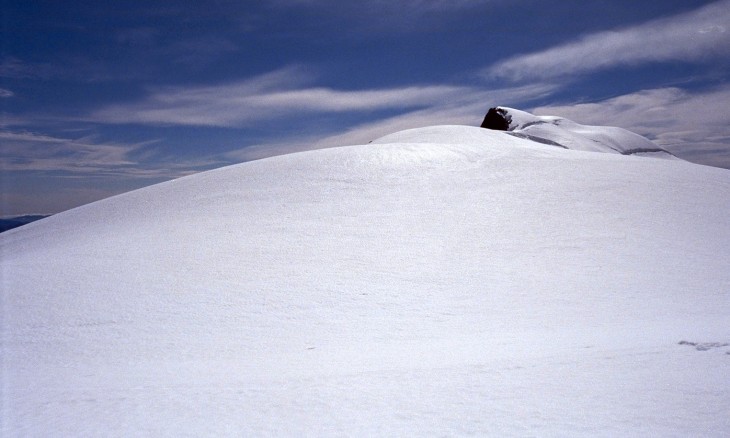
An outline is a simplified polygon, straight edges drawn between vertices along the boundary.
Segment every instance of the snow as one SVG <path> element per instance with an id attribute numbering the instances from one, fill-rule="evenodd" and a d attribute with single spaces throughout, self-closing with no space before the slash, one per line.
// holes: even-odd
<path id="1" fill-rule="evenodd" d="M 142 189 L 59 214 L 0 235 L 2 263 L 2 436 L 496 435 L 501 436 L 727 436 L 730 432 L 730 326 L 730 172 L 683 161 L 566 149 L 509 134 L 534 132 L 523 124 L 508 133 L 460 126 L 438 126 L 394 133 L 369 144 L 291 154 L 214 170 Z M 624 141 L 623 131 L 589 129 L 561 119 L 560 142 Z M 542 140 L 559 141 L 552 130 Z"/>
<path id="2" fill-rule="evenodd" d="M 677 159 L 673 155 L 644 137 L 624 129 L 616 127 L 597 126 L 583 125 L 564 118 L 553 116 L 536 116 L 526 112 L 506 107 L 498 107 L 505 112 L 510 122 L 509 131 L 514 135 L 532 140 L 562 147 L 568 149 L 612 153 L 618 153 L 626 155 L 637 154 L 649 154 L 657 158 Z"/>

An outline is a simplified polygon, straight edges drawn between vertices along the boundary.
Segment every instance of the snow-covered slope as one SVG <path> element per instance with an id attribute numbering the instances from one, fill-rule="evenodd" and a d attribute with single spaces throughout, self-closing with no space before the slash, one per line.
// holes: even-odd
<path id="1" fill-rule="evenodd" d="M 324 435 L 673 436 L 727 436 L 730 432 L 730 268 L 730 172 L 680 161 L 568 150 L 492 130 L 446 126 L 404 131 L 370 144 L 292 154 L 215 170 L 143 189 L 50 217 L 0 236 L 2 263 L 2 436 L 201 436 Z"/>

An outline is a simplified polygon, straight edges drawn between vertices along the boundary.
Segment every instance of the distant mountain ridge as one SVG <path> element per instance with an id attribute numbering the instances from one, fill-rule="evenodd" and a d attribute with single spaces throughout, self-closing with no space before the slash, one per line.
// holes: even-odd
<path id="1" fill-rule="evenodd" d="M 0 233 L 22 226 L 35 221 L 43 219 L 50 215 L 23 215 L 21 216 L 12 217 L 6 218 L 0 218 Z"/>

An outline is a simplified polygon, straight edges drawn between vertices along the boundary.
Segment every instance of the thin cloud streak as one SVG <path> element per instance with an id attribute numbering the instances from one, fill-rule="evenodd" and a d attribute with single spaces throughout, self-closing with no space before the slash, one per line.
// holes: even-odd
<path id="1" fill-rule="evenodd" d="M 0 62 L 0 77 L 12 79 L 39 79 L 43 80 L 54 76 L 53 66 L 49 63 L 31 64 L 25 62 L 15 57 L 4 57 Z"/>
<path id="2" fill-rule="evenodd" d="M 576 41 L 531 54 L 519 55 L 497 63 L 482 71 L 486 77 L 501 78 L 515 81 L 564 77 L 618 66 L 635 65 L 653 62 L 672 61 L 700 62 L 717 57 L 727 57 L 730 53 L 730 0 L 721 0 L 693 11 L 666 18 L 652 20 L 640 25 L 609 31 L 594 33 L 583 37 Z"/>
<path id="3" fill-rule="evenodd" d="M 224 85 L 181 88 L 170 88 L 157 90 L 144 100 L 136 103 L 106 107 L 92 113 L 86 120 L 103 123 L 133 123 L 151 125 L 175 125 L 229 127 L 245 127 L 261 121 L 277 119 L 292 114 L 336 113 L 426 107 L 442 102 L 455 100 L 462 95 L 471 93 L 473 89 L 461 86 L 433 85 L 367 90 L 338 90 L 322 87 L 302 86 L 310 80 L 311 74 L 299 68 L 288 68 L 243 81 Z"/>
<path id="4" fill-rule="evenodd" d="M 599 125 L 619 126 L 650 138 L 660 146 L 680 157 L 697 163 L 730 169 L 730 114 L 726 111 L 730 100 L 730 86 L 725 86 L 698 93 L 692 93 L 675 87 L 645 90 L 598 102 L 555 106 L 544 106 L 532 109 L 537 114 L 562 116 L 580 123 Z"/>
<path id="5" fill-rule="evenodd" d="M 395 4 L 388 0 L 373 0 L 367 3 L 374 9 L 379 11 L 381 7 L 387 6 L 396 7 L 402 10 L 406 9 L 413 10 L 455 10 L 493 3 L 495 0 L 401 0 Z M 335 5 L 343 3 L 338 0 L 269 0 L 271 4 L 279 6 L 290 6 L 299 5 L 311 7 L 323 7 L 330 8 Z"/>
<path id="6" fill-rule="evenodd" d="M 123 166 L 135 164 L 125 157 L 136 146 L 130 146 L 114 144 L 97 144 L 90 142 L 88 138 L 83 138 L 74 140 L 61 138 L 30 132 L 12 132 L 6 131 L 0 133 L 2 144 L 0 148 L 0 166 L 4 171 L 23 170 L 56 170 L 67 169 L 96 171 L 101 163 L 105 166 Z"/>
<path id="7" fill-rule="evenodd" d="M 133 154 L 137 153 L 158 141 L 154 140 L 132 144 L 108 143 L 95 141 L 93 135 L 74 139 L 57 137 L 26 131 L 0 131 L 0 169 L 4 172 L 59 172 L 68 178 L 93 178 L 113 176 L 121 176 L 137 178 L 172 178 L 187 175 L 219 163 L 204 159 L 193 163 L 167 163 L 163 166 L 157 165 L 149 160 L 145 162 L 133 158 Z"/>
<path id="8" fill-rule="evenodd" d="M 334 0 L 268 0 L 268 6 L 277 11 L 303 11 L 314 14 L 327 20 L 334 19 L 341 34 L 377 36 L 418 32 L 430 32 L 442 25 L 458 17 L 475 11 L 502 6 L 504 4 L 493 0 L 404 0 L 395 2 L 388 0 L 372 0 L 361 2 Z M 525 0 L 513 0 L 512 5 L 523 2 Z M 347 22 L 345 26 L 340 25 Z"/>

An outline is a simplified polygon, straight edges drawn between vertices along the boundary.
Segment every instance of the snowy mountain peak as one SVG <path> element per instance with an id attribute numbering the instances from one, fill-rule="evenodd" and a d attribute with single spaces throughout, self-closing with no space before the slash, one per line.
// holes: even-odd
<path id="1" fill-rule="evenodd" d="M 537 116 L 527 112 L 507 107 L 495 107 L 489 109 L 480 127 L 492 130 L 505 131 L 506 134 L 566 149 L 610 153 L 626 155 L 633 155 L 637 154 L 676 159 L 671 153 L 661 148 L 650 140 L 644 137 L 624 129 L 616 127 L 582 125 L 573 121 L 557 116 Z"/>

